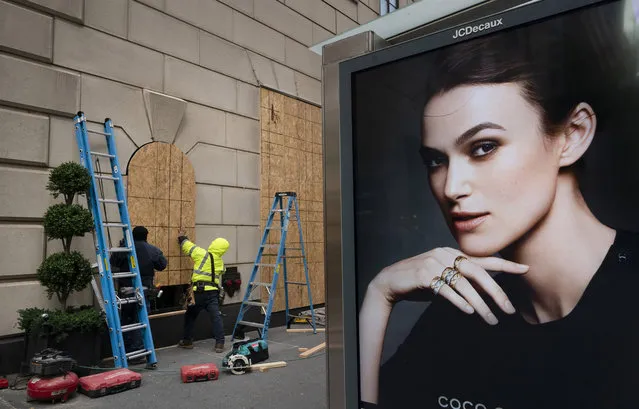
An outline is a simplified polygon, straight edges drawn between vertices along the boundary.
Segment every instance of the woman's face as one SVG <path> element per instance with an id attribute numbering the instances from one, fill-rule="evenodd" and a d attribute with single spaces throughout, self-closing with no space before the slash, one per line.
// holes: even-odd
<path id="1" fill-rule="evenodd" d="M 423 141 L 431 188 L 462 251 L 473 256 L 485 256 L 497 253 L 520 238 L 544 218 L 553 203 L 559 169 L 559 150 L 553 140 L 542 133 L 539 112 L 522 97 L 520 85 L 514 84 L 461 86 L 437 96 L 424 109 L 424 133 Z"/>

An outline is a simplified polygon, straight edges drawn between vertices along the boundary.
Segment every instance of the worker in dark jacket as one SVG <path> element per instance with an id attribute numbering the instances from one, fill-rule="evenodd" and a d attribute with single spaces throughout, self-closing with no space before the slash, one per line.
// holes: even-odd
<path id="1" fill-rule="evenodd" d="M 157 247 L 147 242 L 148 234 L 148 230 L 143 226 L 136 226 L 132 232 L 137 259 L 138 267 L 143 287 L 142 291 L 154 288 L 154 283 L 155 271 L 163 271 L 167 266 L 167 260 L 162 251 Z M 123 334 L 126 352 L 130 352 L 140 350 L 144 348 L 141 334 L 139 330 L 127 332 Z M 113 253 L 110 259 L 111 267 L 113 272 L 119 271 L 124 272 L 129 271 L 128 253 Z M 122 306 L 122 315 L 121 324 L 125 325 L 137 322 L 137 304 L 127 304 Z M 136 295 L 132 278 L 118 279 L 119 289 L 119 293 L 121 297 L 130 297 Z M 150 301 L 148 295 L 145 299 L 148 312 L 150 309 Z M 119 246 L 124 247 L 126 242 L 122 239 Z M 142 357 L 139 362 L 144 362 L 146 358 Z M 132 361 L 133 364 L 138 363 Z"/>
<path id="2" fill-rule="evenodd" d="M 224 351 L 225 338 L 222 320 L 219 309 L 219 295 L 221 287 L 221 275 L 224 270 L 224 263 L 222 257 L 227 251 L 230 246 L 229 242 L 223 238 L 215 238 L 206 249 L 198 246 L 189 240 L 185 232 L 181 231 L 178 238 L 178 242 L 183 253 L 191 257 L 194 263 L 194 268 L 191 278 L 194 302 L 188 306 L 185 314 L 184 331 L 184 337 L 177 346 L 184 348 L 193 348 L 192 335 L 196 318 L 203 309 L 208 312 L 213 328 L 213 334 L 216 341 L 215 352 L 220 353 Z"/>

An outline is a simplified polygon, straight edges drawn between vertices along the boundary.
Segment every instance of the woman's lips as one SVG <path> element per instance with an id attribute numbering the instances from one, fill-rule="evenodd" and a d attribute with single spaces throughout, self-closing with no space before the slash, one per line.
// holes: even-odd
<path id="1" fill-rule="evenodd" d="M 469 213 L 459 212 L 452 214 L 452 219 L 453 225 L 456 231 L 460 233 L 464 233 L 473 231 L 483 223 L 487 218 L 489 214 L 488 212 L 480 213 Z"/>

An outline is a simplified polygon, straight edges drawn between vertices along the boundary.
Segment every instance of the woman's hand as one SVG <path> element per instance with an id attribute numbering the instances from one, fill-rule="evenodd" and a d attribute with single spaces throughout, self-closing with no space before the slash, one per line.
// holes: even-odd
<path id="1" fill-rule="evenodd" d="M 486 271 L 487 270 L 519 274 L 526 273 L 530 267 L 493 257 L 470 258 L 457 250 L 449 248 L 439 248 L 396 263 L 382 270 L 369 285 L 359 313 L 360 363 L 360 376 L 361 400 L 377 404 L 379 366 L 387 324 L 394 303 L 416 290 L 424 289 L 431 290 L 431 284 L 444 273 L 444 277 L 448 278 L 448 284 L 442 284 L 437 294 L 444 297 L 464 312 L 471 314 L 477 311 L 488 324 L 496 324 L 497 320 L 471 283 L 478 285 L 485 290 L 506 313 L 515 313 L 514 308 L 504 292 Z M 456 272 L 460 272 L 456 278 L 452 279 Z M 454 267 L 456 271 L 445 270 Z"/>
<path id="2" fill-rule="evenodd" d="M 477 291 L 474 286 L 479 286 L 490 296 L 503 311 L 509 314 L 515 313 L 515 309 L 505 293 L 486 270 L 518 274 L 526 273 L 530 267 L 495 257 L 470 257 L 457 250 L 450 248 L 438 248 L 414 257 L 400 261 L 382 270 L 369 286 L 369 290 L 373 290 L 372 295 L 380 295 L 391 305 L 403 298 L 407 294 L 413 291 L 423 289 L 431 290 L 431 284 L 438 277 L 444 278 L 449 271 L 449 279 L 454 275 L 454 271 L 445 269 L 454 267 L 460 274 L 455 281 L 444 283 L 438 291 L 438 295 L 444 297 L 461 310 L 469 314 L 476 312 L 487 322 L 492 325 L 497 324 L 497 319 Z"/>

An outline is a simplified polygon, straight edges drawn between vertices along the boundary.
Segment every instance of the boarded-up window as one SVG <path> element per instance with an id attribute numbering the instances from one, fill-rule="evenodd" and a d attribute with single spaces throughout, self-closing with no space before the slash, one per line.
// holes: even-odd
<path id="1" fill-rule="evenodd" d="M 261 227 L 263 231 L 276 191 L 295 191 L 297 194 L 314 304 L 325 303 L 324 278 L 323 183 L 321 119 L 321 108 L 267 89 L 261 89 Z M 289 286 L 289 308 L 305 307 L 309 305 L 306 286 Z M 305 282 L 302 260 L 292 258 L 287 261 L 288 281 Z M 287 237 L 287 247 L 299 247 L 299 233 L 296 222 L 292 222 Z M 284 298 L 283 277 L 281 273 L 273 311 L 280 311 L 284 309 Z M 272 269 L 263 269 L 261 281 L 272 281 Z M 271 231 L 269 235 L 269 243 L 278 244 L 280 236 L 277 231 Z M 264 263 L 275 263 L 275 256 L 264 258 Z M 261 296 L 264 301 L 268 298 L 268 294 L 264 290 Z M 300 254 L 300 252 L 291 250 L 289 254 Z"/>
<path id="2" fill-rule="evenodd" d="M 135 152 L 128 165 L 127 194 L 130 217 L 132 226 L 143 225 L 149 230 L 148 242 L 160 248 L 168 259 L 168 266 L 164 271 L 156 273 L 156 285 L 162 286 L 188 284 L 190 279 L 193 266 L 191 259 L 181 254 L 177 240 L 179 229 L 184 228 L 190 239 L 195 240 L 195 179 L 193 167 L 187 157 L 175 145 L 159 142 L 153 142 L 143 146 Z"/>

